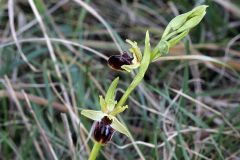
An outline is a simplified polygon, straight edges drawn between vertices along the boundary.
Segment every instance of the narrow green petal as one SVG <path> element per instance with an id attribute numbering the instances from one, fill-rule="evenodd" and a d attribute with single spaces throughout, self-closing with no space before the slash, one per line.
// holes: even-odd
<path id="1" fill-rule="evenodd" d="M 115 116 L 120 113 L 127 109 L 128 107 L 128 105 L 124 105 L 126 106 L 119 106 L 114 109 L 110 114 L 110 115 Z"/>
<path id="2" fill-rule="evenodd" d="M 114 108 L 117 103 L 118 102 L 112 99 L 110 99 L 107 103 L 107 112 L 111 112 Z"/>
<path id="3" fill-rule="evenodd" d="M 99 121 L 105 116 L 107 116 L 107 114 L 102 112 L 103 111 L 88 110 L 82 110 L 81 113 L 83 115 L 86 117 L 95 121 Z"/>
<path id="4" fill-rule="evenodd" d="M 115 92 L 119 79 L 119 77 L 118 77 L 116 78 L 115 78 L 113 82 L 111 84 L 106 94 L 105 101 L 108 102 L 110 100 L 114 100 L 114 96 Z"/>
<path id="5" fill-rule="evenodd" d="M 101 100 L 99 100 L 102 112 L 107 113 L 107 104 L 103 97 L 101 96 L 99 96 L 99 99 Z"/>
<path id="6" fill-rule="evenodd" d="M 130 72 L 134 69 L 138 68 L 140 65 L 140 63 L 134 63 L 136 64 L 128 65 L 123 65 L 120 67 L 128 72 Z"/>
<path id="7" fill-rule="evenodd" d="M 111 125 L 112 128 L 121 133 L 126 135 L 126 136 L 130 137 L 130 134 L 127 128 L 115 117 L 113 117 L 111 116 L 113 120 L 112 124 Z"/>
<path id="8" fill-rule="evenodd" d="M 134 41 L 133 43 L 131 40 L 127 39 L 126 42 L 130 44 L 130 45 L 133 47 L 128 50 L 131 52 L 132 52 L 134 57 L 136 57 L 136 59 L 139 63 L 142 59 L 142 54 L 140 49 L 137 44 L 138 43 Z"/>

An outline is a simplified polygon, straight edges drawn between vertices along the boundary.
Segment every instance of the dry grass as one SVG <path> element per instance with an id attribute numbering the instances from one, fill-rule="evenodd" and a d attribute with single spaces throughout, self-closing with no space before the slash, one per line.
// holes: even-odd
<path id="1" fill-rule="evenodd" d="M 113 77 L 120 76 L 119 96 L 130 83 L 132 79 L 131 75 L 114 71 L 107 67 L 106 61 L 109 56 L 123 51 L 127 51 L 128 47 L 124 42 L 126 38 L 137 41 L 139 45 L 143 46 L 145 30 L 150 30 L 151 44 L 156 44 L 168 22 L 176 15 L 187 11 L 200 3 L 192 1 L 146 1 L 76 0 L 72 1 L 64 0 L 56 1 L 28 0 L 16 1 L 0 1 L 0 103 L 1 107 L 0 116 L 0 159 L 87 159 L 92 146 L 91 131 L 92 122 L 80 116 L 81 109 L 99 109 L 98 98 L 99 94 L 104 94 Z M 151 65 L 142 83 L 131 96 L 128 101 L 129 109 L 119 117 L 131 131 L 132 137 L 129 139 L 119 133 L 115 134 L 111 143 L 107 144 L 101 152 L 99 159 L 114 159 L 119 160 L 144 159 L 148 160 L 159 159 L 229 159 L 240 159 L 240 134 L 240 81 L 239 74 L 240 68 L 239 17 L 240 3 L 236 1 L 227 1 L 216 0 L 204 2 L 209 5 L 206 17 L 201 24 L 192 31 L 187 39 L 177 46 L 171 49 L 168 56 L 162 57 Z"/>

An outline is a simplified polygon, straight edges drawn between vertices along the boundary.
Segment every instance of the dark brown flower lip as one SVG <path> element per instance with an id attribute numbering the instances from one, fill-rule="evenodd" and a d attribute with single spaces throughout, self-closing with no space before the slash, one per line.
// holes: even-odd
<path id="1" fill-rule="evenodd" d="M 101 123 L 102 122 L 106 125 L 110 125 L 112 122 L 113 121 L 106 116 L 105 116 L 101 119 Z"/>
<path id="2" fill-rule="evenodd" d="M 131 65 L 132 63 L 133 58 L 128 55 L 127 52 L 123 52 L 123 54 L 119 55 L 114 55 L 110 56 L 108 60 L 108 64 L 110 67 L 111 68 L 115 70 L 123 71 L 125 70 L 121 68 L 121 66 L 126 65 Z"/>
<path id="3" fill-rule="evenodd" d="M 110 125 L 111 125 L 112 121 L 113 120 L 111 120 L 106 116 L 104 117 L 103 117 L 101 121 L 96 122 L 95 126 L 94 127 L 93 135 L 95 140 L 100 143 L 105 144 L 110 141 L 115 131 Z"/>

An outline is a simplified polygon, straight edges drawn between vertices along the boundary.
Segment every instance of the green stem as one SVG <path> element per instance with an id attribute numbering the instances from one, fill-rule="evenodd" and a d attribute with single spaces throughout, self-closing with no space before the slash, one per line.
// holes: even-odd
<path id="1" fill-rule="evenodd" d="M 123 106 L 126 101 L 128 97 L 135 88 L 141 81 L 143 78 L 146 71 L 145 69 L 144 73 L 142 73 L 138 72 L 138 73 L 135 77 L 132 82 L 124 93 L 120 100 L 119 101 L 117 105 L 118 106 Z"/>
<path id="2" fill-rule="evenodd" d="M 102 144 L 97 142 L 95 142 L 90 154 L 90 155 L 88 160 L 95 160 L 100 150 Z"/>

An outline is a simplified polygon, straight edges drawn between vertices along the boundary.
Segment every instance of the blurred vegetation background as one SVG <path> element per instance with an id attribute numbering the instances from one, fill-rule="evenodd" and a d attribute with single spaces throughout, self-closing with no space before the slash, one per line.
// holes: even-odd
<path id="1" fill-rule="evenodd" d="M 114 54 L 120 54 L 119 45 L 123 51 L 127 51 L 128 47 L 125 43 L 126 38 L 136 41 L 142 47 L 144 43 L 144 36 L 147 28 L 150 32 L 152 46 L 157 44 L 168 22 L 177 15 L 188 11 L 198 5 L 204 4 L 209 5 L 205 18 L 190 34 L 183 42 L 170 50 L 171 61 L 166 59 L 152 63 L 144 78 L 143 82 L 134 92 L 128 101 L 129 109 L 121 114 L 121 118 L 131 132 L 134 139 L 130 139 L 118 133 L 113 136 L 113 140 L 104 147 L 98 159 L 127 160 L 144 159 L 148 160 L 169 159 L 215 159 L 240 160 L 240 80 L 239 76 L 240 66 L 240 0 L 154 0 L 150 1 L 142 0 L 58 0 L 7 0 L 0 0 L 0 129 L 0 159 L 4 160 L 17 159 L 25 160 L 30 159 L 87 159 L 92 146 L 91 133 L 92 122 L 80 115 L 81 109 L 99 109 L 98 95 L 103 95 L 114 77 L 120 76 L 120 82 L 117 97 L 126 89 L 133 77 L 129 74 L 113 71 L 107 65 L 107 57 Z M 231 68 L 207 61 L 201 55 L 209 56 L 226 64 Z M 200 55 L 194 59 L 185 59 L 190 55 Z"/>

